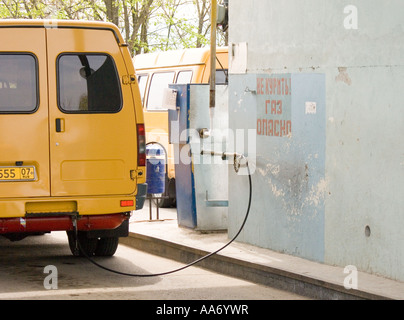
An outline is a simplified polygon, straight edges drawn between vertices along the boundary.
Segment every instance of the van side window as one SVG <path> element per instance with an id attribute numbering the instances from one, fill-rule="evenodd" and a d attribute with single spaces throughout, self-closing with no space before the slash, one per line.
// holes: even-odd
<path id="1" fill-rule="evenodd" d="M 122 100 L 119 79 L 113 59 L 109 55 L 103 54 L 63 54 L 58 57 L 57 63 L 58 77 L 58 104 L 60 109 L 67 113 L 114 113 L 120 111 L 122 104 Z"/>
<path id="2" fill-rule="evenodd" d="M 32 113 L 38 108 L 38 87 L 37 60 L 33 55 L 29 54 L 17 53 L 13 54 L 9 53 L 6 54 L 0 53 L 0 113 Z"/>
<path id="3" fill-rule="evenodd" d="M 228 84 L 228 70 L 226 69 L 216 69 L 216 84 Z"/>
<path id="4" fill-rule="evenodd" d="M 167 110 L 163 106 L 163 97 L 164 89 L 169 87 L 167 85 L 174 83 L 174 72 L 162 72 L 158 73 L 154 73 L 151 79 L 147 104 L 147 110 Z"/>
<path id="5" fill-rule="evenodd" d="M 142 105 L 144 101 L 145 92 L 148 76 L 147 74 L 142 74 L 138 75 L 138 84 L 141 97 Z"/>
<path id="6" fill-rule="evenodd" d="M 191 70 L 187 70 L 185 71 L 180 71 L 177 76 L 177 80 L 176 83 L 179 84 L 187 84 L 191 82 L 192 76 L 192 72 Z"/>

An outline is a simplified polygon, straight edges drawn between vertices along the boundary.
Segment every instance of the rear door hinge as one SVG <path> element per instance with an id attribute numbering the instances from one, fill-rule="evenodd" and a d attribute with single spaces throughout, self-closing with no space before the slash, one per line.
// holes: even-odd
<path id="1" fill-rule="evenodd" d="M 122 83 L 125 85 L 136 83 L 136 76 L 133 74 L 129 74 L 131 75 L 123 75 L 122 78 Z"/>
<path id="2" fill-rule="evenodd" d="M 140 169 L 135 169 L 137 170 L 130 170 L 130 177 L 132 180 L 136 180 L 139 176 L 139 178 L 143 176 L 144 176 L 145 173 L 144 170 Z"/>

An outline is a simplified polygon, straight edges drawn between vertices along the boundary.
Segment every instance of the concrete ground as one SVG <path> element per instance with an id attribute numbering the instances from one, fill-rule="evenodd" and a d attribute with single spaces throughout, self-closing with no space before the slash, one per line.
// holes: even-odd
<path id="1" fill-rule="evenodd" d="M 327 265 L 238 242 L 237 239 L 221 251 L 198 263 L 199 266 L 262 284 L 284 289 L 316 299 L 404 299 L 404 283 L 358 271 L 355 279 L 355 271 L 348 269 L 344 274 L 344 268 Z M 144 208 L 133 213 L 130 222 L 130 234 L 128 238 L 121 238 L 121 242 L 139 249 L 186 263 L 189 263 L 226 245 L 230 240 L 226 232 L 202 232 L 178 226 L 177 219 L 177 213 L 175 208 L 159 209 L 158 216 L 156 207 L 152 204 L 152 212 L 150 217 L 149 202 L 146 202 Z"/>

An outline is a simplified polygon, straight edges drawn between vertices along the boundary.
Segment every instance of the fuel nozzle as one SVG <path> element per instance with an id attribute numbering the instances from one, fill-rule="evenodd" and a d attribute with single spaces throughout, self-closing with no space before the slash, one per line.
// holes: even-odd
<path id="1" fill-rule="evenodd" d="M 228 160 L 233 157 L 233 166 L 236 173 L 238 172 L 240 167 L 243 166 L 247 166 L 248 162 L 248 161 L 244 154 L 242 154 L 235 152 L 222 152 L 207 150 L 203 150 L 202 149 L 201 154 L 202 155 L 220 156 L 222 160 Z M 246 162 L 242 163 L 243 159 Z"/>

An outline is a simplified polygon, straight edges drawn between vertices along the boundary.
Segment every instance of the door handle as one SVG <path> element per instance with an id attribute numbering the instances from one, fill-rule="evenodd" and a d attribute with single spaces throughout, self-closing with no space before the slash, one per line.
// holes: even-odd
<path id="1" fill-rule="evenodd" d="M 60 118 L 56 118 L 56 132 L 64 132 L 65 130 L 65 124 L 64 119 Z"/>

